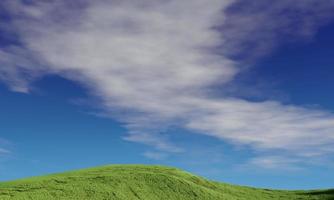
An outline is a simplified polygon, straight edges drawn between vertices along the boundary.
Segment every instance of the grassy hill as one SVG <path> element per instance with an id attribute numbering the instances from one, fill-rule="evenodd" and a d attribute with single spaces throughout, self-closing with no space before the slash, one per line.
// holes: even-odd
<path id="1" fill-rule="evenodd" d="M 65 200 L 92 200 L 96 199 L 103 200 L 111 199 L 120 200 L 192 200 L 225 200 L 270 200 L 276 199 L 287 200 L 294 199 L 303 200 L 330 199 L 334 200 L 334 190 L 312 191 L 288 191 L 259 189 L 232 185 L 210 181 L 175 168 L 156 166 L 132 165 L 113 165 L 109 166 L 81 170 L 64 173 L 26 179 L 9 182 L 0 183 L 0 200 L 12 199 L 17 200 L 29 199 L 36 200 L 46 200 L 50 199 Z"/>

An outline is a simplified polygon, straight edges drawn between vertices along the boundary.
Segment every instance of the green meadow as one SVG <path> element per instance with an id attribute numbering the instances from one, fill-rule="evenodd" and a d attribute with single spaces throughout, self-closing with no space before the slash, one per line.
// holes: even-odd
<path id="1" fill-rule="evenodd" d="M 233 185 L 211 181 L 205 179 L 175 168 L 159 166 L 131 165 L 113 165 L 106 166 L 50 175 L 0 183 L 0 199 L 3 200 L 54 200 L 128 200 L 274 200 L 278 199 L 283 200 L 334 200 L 334 190 L 294 191 L 262 189 Z"/>

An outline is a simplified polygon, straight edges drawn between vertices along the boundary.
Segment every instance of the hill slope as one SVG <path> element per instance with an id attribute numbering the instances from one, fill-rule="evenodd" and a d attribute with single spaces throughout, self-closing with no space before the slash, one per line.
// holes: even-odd
<path id="1" fill-rule="evenodd" d="M 76 200 L 94 199 L 137 200 L 165 200 L 169 199 L 174 200 L 204 200 L 208 199 L 213 200 L 253 200 L 280 199 L 284 200 L 297 199 L 301 200 L 334 199 L 334 190 L 320 191 L 286 191 L 258 189 L 247 187 L 237 186 L 209 181 L 200 177 L 192 175 L 186 172 L 173 168 L 157 166 L 131 165 L 113 165 L 70 172 L 26 179 L 16 181 L 0 183 L 0 200 L 10 199 L 17 200 L 29 199 L 38 200 L 57 199 Z"/>

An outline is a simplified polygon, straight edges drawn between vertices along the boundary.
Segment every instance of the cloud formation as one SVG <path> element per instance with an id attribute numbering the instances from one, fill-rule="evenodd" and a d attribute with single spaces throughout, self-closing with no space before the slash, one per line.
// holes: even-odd
<path id="1" fill-rule="evenodd" d="M 290 19 L 280 18 L 279 12 L 290 8 L 299 12 L 311 13 L 311 16 L 301 16 L 303 30 L 298 33 L 304 35 L 315 30 L 330 14 L 317 15 L 321 11 L 327 11 L 326 4 L 310 0 L 291 5 L 288 1 L 265 6 L 264 12 L 257 13 L 251 9 L 263 4 L 258 4 L 236 11 L 234 6 L 245 2 L 229 0 L 155 1 L 151 0 L 137 1 L 82 1 L 75 4 L 62 1 L 41 2 L 37 1 L 27 4 L 17 1 L 2 1 L 12 19 L 6 22 L 11 25 L 6 31 L 17 36 L 18 44 L 4 45 L 0 50 L 0 79 L 4 80 L 14 91 L 28 92 L 30 82 L 46 74 L 56 74 L 83 84 L 94 95 L 99 98 L 106 113 L 126 124 L 130 134 L 125 139 L 151 145 L 162 151 L 171 152 L 183 152 L 181 148 L 170 143 L 164 131 L 173 126 L 185 128 L 197 133 L 211 136 L 238 144 L 247 145 L 259 151 L 281 150 L 285 155 L 290 154 L 301 158 L 328 155 L 334 152 L 334 114 L 323 110 L 311 109 L 293 105 L 285 105 L 276 101 L 253 102 L 231 96 L 215 97 L 213 88 L 222 87 L 233 80 L 242 69 L 239 61 L 231 58 L 245 44 L 251 43 L 255 50 L 261 55 L 262 41 L 268 41 L 265 48 L 269 49 L 276 40 L 278 33 L 291 24 Z M 281 20 L 269 24 L 266 18 L 272 16 Z M 156 157 L 151 151 L 147 156 Z M 256 38 L 253 33 L 260 33 Z"/>
<path id="2" fill-rule="evenodd" d="M 292 2 L 289 0 L 272 1 L 262 0 L 251 1 L 241 0 L 237 0 L 225 10 L 226 22 L 220 28 L 225 39 L 223 46 L 224 55 L 238 56 L 244 59 L 249 59 L 253 60 L 269 53 L 277 47 L 283 42 L 294 42 L 297 40 L 307 40 L 312 39 L 319 27 L 325 25 L 331 21 L 333 17 L 334 2 L 330 0 L 317 1 L 313 0 L 297 0 Z"/>
<path id="3" fill-rule="evenodd" d="M 7 154 L 11 152 L 5 149 L 1 148 L 0 149 L 0 155 Z"/>
<path id="4" fill-rule="evenodd" d="M 0 139 L 0 147 L 1 145 L 0 150 L 0 157 L 5 156 L 11 154 L 11 152 L 7 147 L 9 146 L 10 142 L 1 138 Z"/>

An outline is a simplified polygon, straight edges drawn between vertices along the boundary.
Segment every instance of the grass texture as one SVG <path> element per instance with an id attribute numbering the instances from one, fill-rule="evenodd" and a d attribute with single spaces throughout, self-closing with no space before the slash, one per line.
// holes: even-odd
<path id="1" fill-rule="evenodd" d="M 210 181 L 175 168 L 158 166 L 132 165 L 113 165 L 50 175 L 0 183 L 0 200 L 8 200 L 89 200 L 174 200 L 277 200 L 334 200 L 334 190 L 294 191 L 259 189 L 248 187 L 232 185 Z"/>

